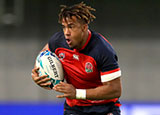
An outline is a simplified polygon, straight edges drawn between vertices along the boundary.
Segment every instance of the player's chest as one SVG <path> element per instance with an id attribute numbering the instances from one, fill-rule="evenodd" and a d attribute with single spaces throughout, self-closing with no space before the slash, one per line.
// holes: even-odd
<path id="1" fill-rule="evenodd" d="M 62 48 L 60 48 L 56 50 L 56 53 L 60 59 L 66 72 L 69 74 L 71 74 L 81 77 L 81 76 L 86 77 L 84 78 L 89 80 L 94 78 L 92 77 L 94 76 L 98 76 L 99 73 L 97 68 L 96 61 L 91 56 L 85 55 L 81 53 L 66 49 Z"/>

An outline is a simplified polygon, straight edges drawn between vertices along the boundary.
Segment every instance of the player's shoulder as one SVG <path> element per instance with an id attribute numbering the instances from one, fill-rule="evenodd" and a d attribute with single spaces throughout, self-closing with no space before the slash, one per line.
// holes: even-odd
<path id="1" fill-rule="evenodd" d="M 95 43 L 95 45 L 93 44 L 91 45 L 94 45 L 93 52 L 91 56 L 95 59 L 97 63 L 97 66 L 101 71 L 103 67 L 106 68 L 105 65 L 111 64 L 112 66 L 114 62 L 115 65 L 117 63 L 115 63 L 118 59 L 117 55 L 113 47 L 110 42 L 109 42 L 107 38 L 106 39 L 103 35 L 99 34 L 101 33 L 93 32 L 93 40 L 92 38 L 93 43 Z"/>
<path id="2" fill-rule="evenodd" d="M 49 48 L 53 53 L 57 48 L 62 47 L 67 47 L 65 40 L 65 39 L 64 35 L 62 31 L 58 32 L 57 32 L 54 34 L 53 35 L 49 40 L 49 42 L 48 40 Z"/>
<path id="3" fill-rule="evenodd" d="M 64 34 L 61 30 L 60 32 L 57 32 L 54 34 L 53 35 L 49 40 L 49 45 L 52 46 L 50 45 L 54 46 L 52 45 L 59 47 L 60 46 L 64 46 L 65 44 L 65 39 Z"/>
<path id="4" fill-rule="evenodd" d="M 54 41 L 64 39 L 64 35 L 62 31 L 58 31 L 60 32 L 57 32 L 51 36 L 50 41 Z"/>
<path id="5" fill-rule="evenodd" d="M 94 43 L 96 48 L 100 50 L 98 51 L 102 51 L 103 53 L 104 49 L 106 51 L 113 51 L 113 49 L 112 44 L 107 40 L 109 39 L 105 37 L 101 34 L 97 32 L 93 31 L 92 32 L 92 42 Z"/>

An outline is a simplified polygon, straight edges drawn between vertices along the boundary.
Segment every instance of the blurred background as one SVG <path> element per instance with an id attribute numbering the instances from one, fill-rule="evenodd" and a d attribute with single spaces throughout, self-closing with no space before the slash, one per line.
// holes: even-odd
<path id="1" fill-rule="evenodd" d="M 48 91 L 41 88 L 34 83 L 31 78 L 31 71 L 33 67 L 35 59 L 39 52 L 48 41 L 51 36 L 56 32 L 61 30 L 61 27 L 58 23 L 58 12 L 59 14 L 61 4 L 71 5 L 75 3 L 80 3 L 82 0 L 4 0 L 0 0 L 0 115 L 10 115 L 45 114 L 62 115 L 63 111 L 63 105 L 64 99 L 58 99 L 55 97 L 57 93 L 53 91 Z M 160 115 L 160 93 L 159 89 L 160 75 L 159 73 L 160 69 L 160 0 L 120 0 L 83 0 L 87 4 L 96 9 L 95 16 L 96 14 L 96 20 L 90 24 L 90 29 L 98 32 L 105 36 L 111 42 L 119 57 L 119 62 L 122 72 L 122 80 L 123 92 L 120 99 L 122 104 L 122 115 Z"/>

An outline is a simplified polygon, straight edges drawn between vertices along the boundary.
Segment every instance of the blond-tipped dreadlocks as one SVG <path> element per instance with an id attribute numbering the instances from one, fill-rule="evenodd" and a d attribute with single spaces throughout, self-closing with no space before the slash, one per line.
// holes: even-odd
<path id="1" fill-rule="evenodd" d="M 61 5 L 61 10 L 59 14 L 59 21 L 57 22 L 62 23 L 62 21 L 63 17 L 66 21 L 67 16 L 69 18 L 72 18 L 72 16 L 76 16 L 77 19 L 82 20 L 83 23 L 88 24 L 96 18 L 90 11 L 95 11 L 95 9 L 89 6 L 88 6 L 82 2 L 78 4 L 76 4 L 72 6 Z"/>

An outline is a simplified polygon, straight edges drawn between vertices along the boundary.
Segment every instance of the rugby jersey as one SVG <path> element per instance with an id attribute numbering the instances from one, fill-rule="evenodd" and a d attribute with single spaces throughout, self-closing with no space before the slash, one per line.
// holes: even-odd
<path id="1" fill-rule="evenodd" d="M 64 69 L 65 77 L 66 81 L 71 84 L 77 89 L 84 89 L 95 88 L 104 84 L 101 83 L 112 80 L 121 76 L 121 71 L 117 62 L 118 60 L 116 53 L 112 47 L 112 45 L 100 34 L 93 31 L 88 31 L 89 33 L 88 37 L 86 42 L 82 48 L 78 50 L 76 49 L 71 49 L 66 42 L 63 32 L 58 32 L 53 35 L 49 41 L 49 50 L 55 53 L 59 58 L 62 64 Z M 114 101 L 115 103 L 118 99 L 117 98 L 108 100 L 90 100 L 72 99 L 66 98 L 66 101 L 69 106 L 76 106 L 74 105 L 81 106 L 87 106 L 94 105 L 103 104 Z"/>

